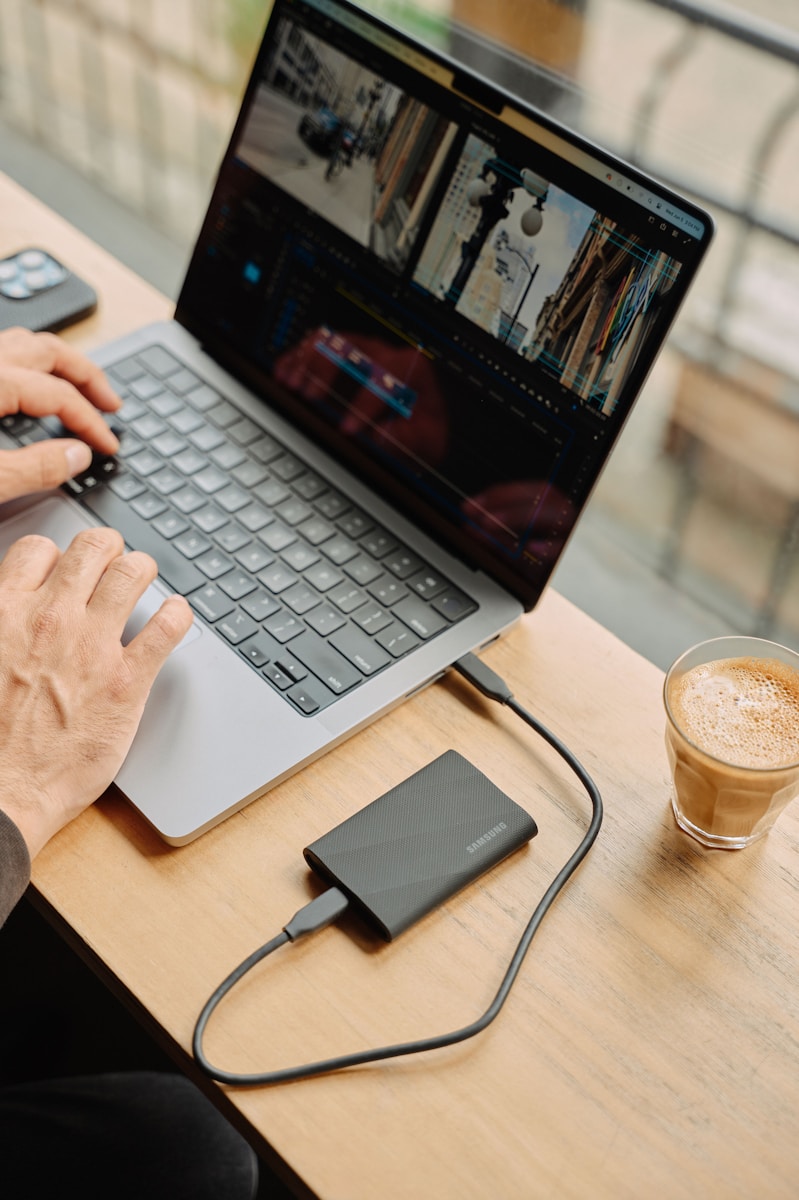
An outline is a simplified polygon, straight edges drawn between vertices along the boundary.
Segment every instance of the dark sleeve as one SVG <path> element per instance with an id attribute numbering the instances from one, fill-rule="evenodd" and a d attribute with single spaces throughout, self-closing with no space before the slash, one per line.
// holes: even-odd
<path id="1" fill-rule="evenodd" d="M 0 927 L 4 924 L 7 917 L 27 887 L 30 877 L 31 863 L 27 846 L 17 825 L 0 809 Z"/>

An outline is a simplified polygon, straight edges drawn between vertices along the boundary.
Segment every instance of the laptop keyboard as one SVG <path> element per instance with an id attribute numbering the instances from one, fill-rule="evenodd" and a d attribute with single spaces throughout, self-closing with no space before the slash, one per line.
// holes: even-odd
<path id="1" fill-rule="evenodd" d="M 476 609 L 475 602 L 248 418 L 162 346 L 153 346 L 106 369 L 125 406 L 113 419 L 122 446 L 116 459 L 97 459 L 86 473 L 64 486 L 103 522 L 117 528 L 130 546 L 153 555 L 163 579 L 280 694 L 305 716 L 319 711 Z M 59 422 L 16 416 L 2 418 L 0 426 L 23 444 L 65 432 Z"/>

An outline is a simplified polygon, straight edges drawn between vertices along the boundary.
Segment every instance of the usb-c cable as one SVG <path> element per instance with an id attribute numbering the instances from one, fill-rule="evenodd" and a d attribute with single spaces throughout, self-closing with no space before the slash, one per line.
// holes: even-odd
<path id="1" fill-rule="evenodd" d="M 495 1018 L 505 1002 L 537 930 L 556 897 L 590 850 L 600 830 L 603 813 L 601 794 L 587 771 L 564 744 L 516 701 L 505 681 L 470 652 L 454 663 L 452 667 L 485 696 L 510 708 L 561 756 L 580 780 L 591 801 L 592 815 L 586 832 L 577 848 L 552 881 L 536 907 L 521 937 L 493 1001 L 480 1017 L 460 1029 L 436 1036 L 329 1058 L 296 1067 L 257 1073 L 238 1073 L 226 1071 L 211 1064 L 203 1053 L 203 1038 L 208 1021 L 219 1003 L 254 966 L 281 946 L 321 929 L 337 920 L 349 906 L 349 898 L 340 888 L 333 886 L 299 910 L 277 935 L 242 962 L 216 989 L 205 1005 L 197 1021 L 193 1038 L 194 1059 L 205 1074 L 222 1083 L 238 1086 L 252 1086 L 294 1081 L 367 1063 L 438 1049 L 464 1041 L 483 1031 Z"/>

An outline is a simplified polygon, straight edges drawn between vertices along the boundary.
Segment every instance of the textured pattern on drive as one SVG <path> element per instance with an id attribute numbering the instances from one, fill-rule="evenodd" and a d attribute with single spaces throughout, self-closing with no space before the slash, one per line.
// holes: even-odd
<path id="1" fill-rule="evenodd" d="M 344 891 L 360 914 L 389 941 L 532 838 L 539 832 L 532 817 L 467 760 L 455 751 L 448 751 L 304 849 L 306 861 L 318 873 Z"/>

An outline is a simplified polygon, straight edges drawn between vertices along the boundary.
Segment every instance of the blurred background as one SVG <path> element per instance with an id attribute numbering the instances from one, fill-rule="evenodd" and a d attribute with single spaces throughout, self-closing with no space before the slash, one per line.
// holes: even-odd
<path id="1" fill-rule="evenodd" d="M 729 632 L 754 633 L 799 646 L 799 3 L 785 0 L 491 0 L 366 0 L 362 6 L 423 38 L 691 196 L 712 211 L 719 230 L 709 258 L 556 573 L 554 586 L 662 668 L 692 641 Z M 174 299 L 270 8 L 268 0 L 4 0 L 0 9 L 0 167 Z"/>

